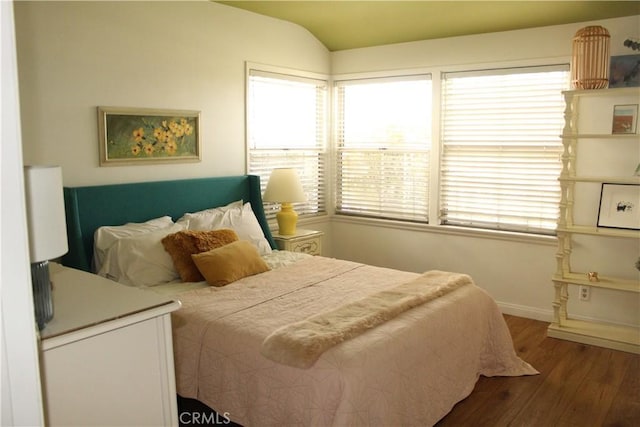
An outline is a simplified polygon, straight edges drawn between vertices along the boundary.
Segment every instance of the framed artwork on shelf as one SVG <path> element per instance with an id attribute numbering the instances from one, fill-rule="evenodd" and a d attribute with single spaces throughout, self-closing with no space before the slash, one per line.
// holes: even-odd
<path id="1" fill-rule="evenodd" d="M 167 110 L 132 108 L 98 107 L 98 122 L 100 153 L 100 166 L 125 165 L 134 165 L 176 162 L 200 162 L 200 112 L 188 110 Z"/>
<path id="2" fill-rule="evenodd" d="M 628 87 L 636 87 L 640 86 L 640 74 L 637 69 L 640 65 L 640 54 L 633 54 L 631 55 L 626 55 L 612 56 L 610 59 L 609 88 Z"/>
<path id="3" fill-rule="evenodd" d="M 613 134 L 635 134 L 636 132 L 638 111 L 638 104 L 628 104 L 626 105 L 615 105 L 613 110 L 612 131 Z"/>
<path id="4" fill-rule="evenodd" d="M 640 230 L 640 185 L 636 184 L 618 184 L 604 183 L 602 184 L 597 226 L 600 227 Z"/>

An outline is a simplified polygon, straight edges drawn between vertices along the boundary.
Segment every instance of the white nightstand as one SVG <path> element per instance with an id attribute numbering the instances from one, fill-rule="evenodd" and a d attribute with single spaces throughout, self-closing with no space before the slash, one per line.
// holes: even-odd
<path id="1" fill-rule="evenodd" d="M 53 287 L 54 317 L 41 332 L 41 377 L 43 382 L 46 423 L 51 426 L 92 425 L 128 426 L 135 425 L 174 426 L 178 424 L 170 313 L 180 307 L 179 302 L 153 292 L 125 286 L 92 274 L 51 263 L 50 270 Z"/>
<path id="2" fill-rule="evenodd" d="M 305 253 L 313 255 L 322 255 L 322 238 L 324 233 L 320 231 L 300 229 L 298 229 L 294 235 L 281 235 L 277 233 L 273 235 L 276 245 L 279 250 L 284 250 Z"/>

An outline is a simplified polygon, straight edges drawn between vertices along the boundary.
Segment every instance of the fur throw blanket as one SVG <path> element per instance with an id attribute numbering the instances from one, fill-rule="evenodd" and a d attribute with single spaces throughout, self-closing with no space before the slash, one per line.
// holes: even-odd
<path id="1" fill-rule="evenodd" d="M 310 317 L 301 321 L 281 327 L 272 333 L 264 340 L 261 351 L 262 355 L 276 362 L 298 368 L 310 368 L 325 351 L 334 346 L 381 324 L 412 308 L 442 296 L 464 285 L 473 283 L 471 278 L 467 275 L 433 270 L 425 273 L 413 280 L 393 288 L 375 293 L 358 301 Z"/>

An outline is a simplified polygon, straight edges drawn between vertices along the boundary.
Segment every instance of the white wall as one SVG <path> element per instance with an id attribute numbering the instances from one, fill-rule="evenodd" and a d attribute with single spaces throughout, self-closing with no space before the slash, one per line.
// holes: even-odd
<path id="1" fill-rule="evenodd" d="M 327 74 L 329 70 L 329 51 L 307 31 L 295 25 L 207 1 L 177 2 L 17 2 L 15 8 L 25 163 L 55 163 L 62 166 L 65 185 L 84 185 L 240 174 L 245 173 L 244 117 L 245 81 L 244 72 L 245 60 Z M 99 167 L 97 106 L 138 107 L 201 110 L 202 163 L 192 164 Z"/>
<path id="2" fill-rule="evenodd" d="M 493 64 L 510 61 L 526 61 L 556 57 L 569 61 L 571 56 L 572 38 L 577 30 L 588 25 L 603 25 L 611 34 L 611 55 L 632 54 L 636 52 L 622 46 L 622 42 L 628 37 L 639 38 L 640 16 L 627 17 L 591 22 L 535 28 L 531 29 L 438 39 L 332 52 L 331 57 L 332 73 L 336 74 L 427 67 L 449 67 L 465 65 Z"/>
<path id="3" fill-rule="evenodd" d="M 66 185 L 85 185 L 245 173 L 244 116 L 244 62 L 249 61 L 316 72 L 341 74 L 421 67 L 441 68 L 488 64 L 522 64 L 550 58 L 569 62 L 572 34 L 587 23 L 376 47 L 329 53 L 311 34 L 295 25 L 209 2 L 68 2 L 20 2 L 15 5 L 25 162 L 61 164 Z M 326 231 L 325 244 L 328 255 L 414 271 L 436 268 L 468 272 L 501 303 L 506 312 L 550 320 L 553 295 L 550 278 L 555 268 L 555 245 L 553 241 L 519 241 L 393 228 L 335 220 L 307 225 Z M 98 167 L 97 105 L 202 110 L 202 162 L 197 164 Z M 579 315 L 639 324 L 639 300 L 607 293 L 575 307 Z M 612 54 L 631 53 L 621 45 L 624 38 L 638 35 L 640 16 L 600 21 L 612 33 Z"/>
<path id="4" fill-rule="evenodd" d="M 434 268 L 468 273 L 497 300 L 505 312 L 551 321 L 552 312 L 553 286 L 550 279 L 556 268 L 555 258 L 556 246 L 555 239 L 533 241 L 442 233 L 432 228 L 422 229 L 383 228 L 379 222 L 370 223 L 333 219 L 331 249 L 334 256 L 395 268 L 400 268 L 418 272 Z M 587 25 L 603 25 L 611 34 L 611 55 L 631 54 L 635 53 L 621 44 L 626 37 L 639 37 L 640 16 L 636 16 L 589 23 L 584 23 L 399 44 L 335 52 L 331 54 L 332 74 L 336 77 L 355 73 L 413 69 L 427 69 L 436 74 L 441 71 L 543 63 L 570 63 L 572 39 L 577 30 Z M 640 324 L 640 296 L 595 289 L 589 302 L 581 302 L 572 294 L 570 300 L 570 310 L 574 315 L 636 325 Z M 605 267 L 599 258 L 599 263 L 603 270 L 617 270 L 616 259 L 612 259 Z M 640 248 L 635 247 L 635 256 L 640 255 Z M 624 262 L 629 263 L 630 256 L 625 256 Z"/>

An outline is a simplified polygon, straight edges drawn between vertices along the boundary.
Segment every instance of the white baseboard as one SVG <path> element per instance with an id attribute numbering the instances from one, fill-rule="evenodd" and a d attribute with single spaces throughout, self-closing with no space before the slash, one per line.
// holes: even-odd
<path id="1" fill-rule="evenodd" d="M 553 322 L 553 310 L 551 309 L 547 310 L 534 307 L 518 305 L 504 302 L 496 302 L 502 313 L 515 316 L 548 322 Z M 574 315 L 570 317 L 575 320 L 604 323 L 608 323 L 621 326 L 638 328 L 638 324 L 633 324 L 609 321 L 581 315 Z"/>
<path id="2" fill-rule="evenodd" d="M 498 305 L 501 311 L 505 314 L 521 317 L 548 322 L 552 322 L 553 318 L 553 309 L 543 309 L 527 306 L 518 305 L 514 304 L 501 302 L 497 302 Z"/>

